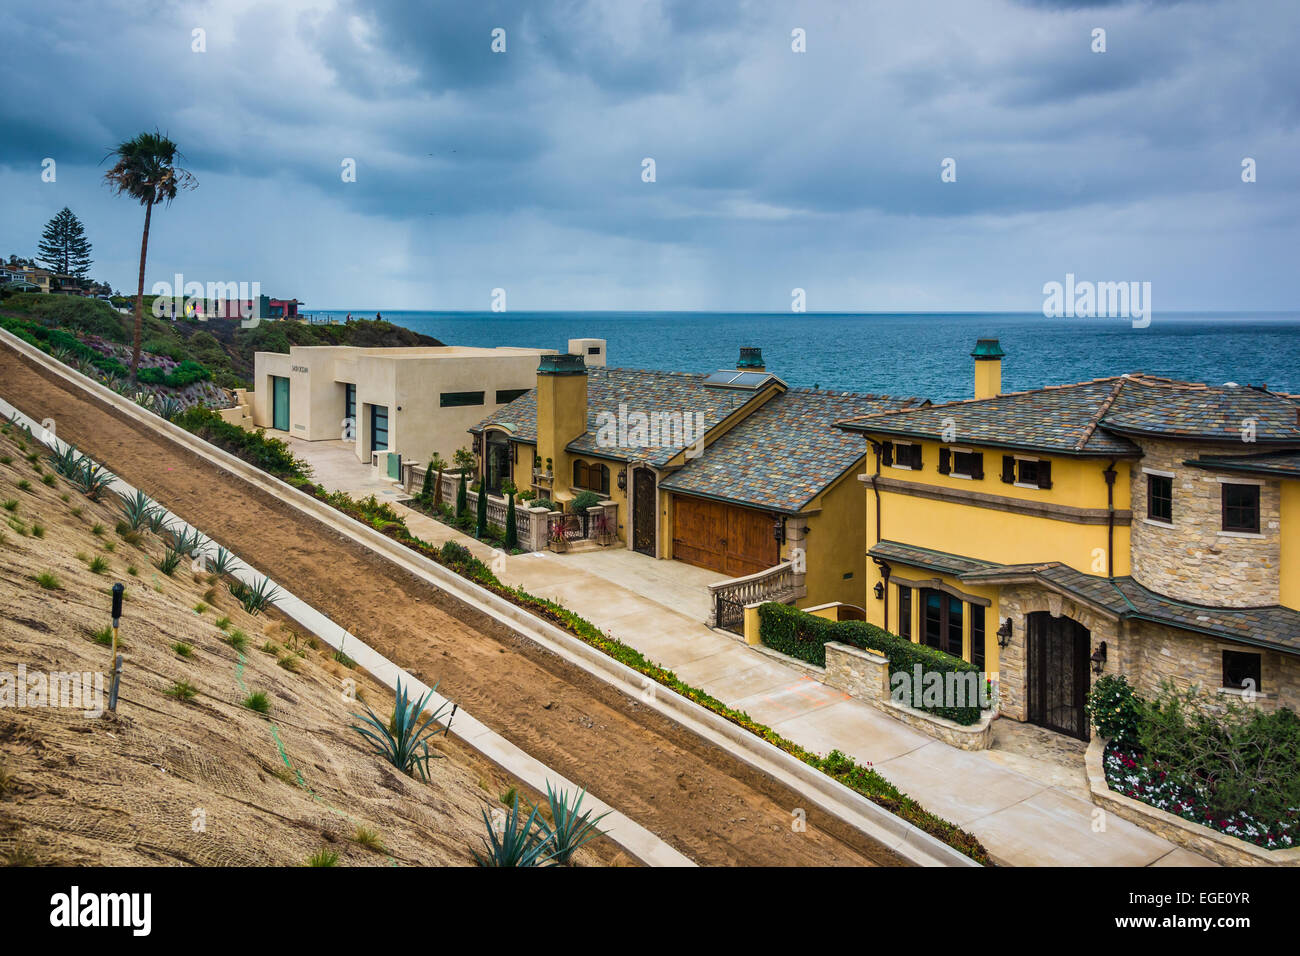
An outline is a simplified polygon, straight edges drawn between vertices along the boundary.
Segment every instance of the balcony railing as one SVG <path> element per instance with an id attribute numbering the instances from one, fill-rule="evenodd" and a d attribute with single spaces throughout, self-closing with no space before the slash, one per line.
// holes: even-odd
<path id="1" fill-rule="evenodd" d="M 711 626 L 742 633 L 744 609 L 747 605 L 772 601 L 786 604 L 804 595 L 806 591 L 802 583 L 802 575 L 796 575 L 791 562 L 786 561 L 771 568 L 742 577 L 735 578 L 709 585 L 712 611 Z"/>

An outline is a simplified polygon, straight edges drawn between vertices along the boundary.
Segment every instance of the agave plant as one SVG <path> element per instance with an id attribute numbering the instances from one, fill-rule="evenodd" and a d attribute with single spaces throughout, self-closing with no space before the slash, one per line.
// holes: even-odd
<path id="1" fill-rule="evenodd" d="M 441 758 L 441 754 L 430 750 L 428 741 L 439 733 L 448 734 L 457 706 L 444 701 L 429 717 L 421 721 L 427 702 L 437 689 L 437 684 L 417 702 L 413 702 L 399 680 L 396 692 L 394 713 L 390 722 L 383 721 L 366 704 L 367 715 L 354 714 L 364 725 L 350 725 L 353 729 L 369 742 L 372 747 L 394 766 L 408 774 L 418 771 L 423 780 L 428 781 L 428 763 L 430 759 Z M 450 709 L 445 726 L 440 724 L 440 719 L 450 705 Z"/>
<path id="2" fill-rule="evenodd" d="M 115 477 L 101 465 L 83 457 L 80 462 L 80 466 L 75 474 L 70 477 L 72 481 L 90 500 L 98 502 L 108 490 Z"/>
<path id="3" fill-rule="evenodd" d="M 168 547 L 162 557 L 155 562 L 156 565 L 160 571 L 169 576 L 173 575 L 182 560 L 183 554 Z"/>
<path id="4" fill-rule="evenodd" d="M 229 586 L 230 593 L 239 601 L 248 613 L 256 615 L 267 607 L 276 603 L 282 595 L 282 591 L 267 578 L 263 577 L 254 585 L 247 585 L 240 581 L 233 581 Z"/>
<path id="5" fill-rule="evenodd" d="M 171 548 L 179 553 L 195 556 L 203 544 L 203 536 L 195 529 L 191 529 L 183 525 L 168 530 L 171 536 Z"/>
<path id="6" fill-rule="evenodd" d="M 122 510 L 123 518 L 133 531 L 137 531 L 148 524 L 156 508 L 152 501 L 141 491 L 137 490 L 133 495 L 122 495 Z"/>
<path id="7" fill-rule="evenodd" d="M 74 479 L 81 471 L 84 458 L 73 445 L 67 444 L 61 452 L 55 451 L 48 455 L 47 459 L 54 471 L 68 479 Z"/>
<path id="8" fill-rule="evenodd" d="M 167 530 L 167 526 L 168 516 L 165 510 L 159 507 L 155 507 L 150 513 L 147 519 L 147 524 L 150 531 L 155 534 L 161 534 Z"/>
<path id="9" fill-rule="evenodd" d="M 596 827 L 599 821 L 609 814 L 609 810 L 592 819 L 590 810 L 580 814 L 581 805 L 585 795 L 585 790 L 579 790 L 570 805 L 570 795 L 566 790 L 555 791 L 547 781 L 547 797 L 551 812 L 552 824 L 548 825 L 544 819 L 539 819 L 538 826 L 550 838 L 551 846 L 549 858 L 560 864 L 568 864 L 577 849 L 604 833 Z"/>
<path id="10" fill-rule="evenodd" d="M 233 570 L 236 564 L 236 560 L 233 554 L 223 547 L 218 546 L 214 554 L 206 556 L 206 563 L 210 572 L 220 575 L 228 574 Z"/>
<path id="11" fill-rule="evenodd" d="M 184 410 L 183 404 L 172 395 L 157 396 L 152 404 L 152 411 L 169 422 L 174 422 Z"/>
<path id="12" fill-rule="evenodd" d="M 486 851 L 482 856 L 475 850 L 470 851 L 479 867 L 524 867 L 541 866 L 551 859 L 553 835 L 546 831 L 539 815 L 539 808 L 534 806 L 526 819 L 521 819 L 518 794 L 516 793 L 500 834 L 485 809 L 482 814 L 487 833 L 482 838 Z"/>

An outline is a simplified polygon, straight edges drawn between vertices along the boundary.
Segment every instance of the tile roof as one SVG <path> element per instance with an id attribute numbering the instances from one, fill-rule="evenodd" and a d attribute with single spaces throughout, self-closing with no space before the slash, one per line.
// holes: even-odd
<path id="1" fill-rule="evenodd" d="M 1132 374 L 936 405 L 920 409 L 880 413 L 844 420 L 842 427 L 858 431 L 942 440 L 946 425 L 955 426 L 958 442 L 1090 456 L 1137 456 L 1141 449 L 1126 436 L 1131 434 L 1240 442 L 1247 418 L 1255 421 L 1255 440 L 1261 442 L 1300 442 L 1300 399 L 1254 386 L 1213 386 Z"/>
<path id="2" fill-rule="evenodd" d="M 1300 655 L 1300 611 L 1278 605 L 1250 608 L 1219 608 L 1180 602 L 1150 590 L 1129 576 L 1112 579 L 1085 574 L 1058 562 L 1049 562 L 1039 565 L 993 566 L 971 570 L 958 575 L 962 580 L 974 583 L 1010 577 L 1024 577 L 1041 579 L 1094 605 L 1105 608 L 1121 619 L 1137 619 L 1254 645 L 1273 648 Z"/>
<path id="3" fill-rule="evenodd" d="M 714 498 L 789 513 L 798 512 L 864 455 L 867 447 L 860 437 L 835 426 L 839 419 L 888 409 L 918 405 L 922 400 L 810 389 L 792 389 L 766 402 L 660 484 L 666 490 Z"/>
<path id="4" fill-rule="evenodd" d="M 1289 478 L 1300 478 L 1300 448 L 1295 449 L 1238 456 L 1203 456 L 1183 462 L 1187 465 L 1212 470 L 1222 470 L 1244 472 Z"/>
<path id="5" fill-rule="evenodd" d="M 632 414 L 691 416 L 691 424 L 701 419 L 706 433 L 734 411 L 767 392 L 704 386 L 705 375 L 647 370 L 592 367 L 587 370 L 587 431 L 567 445 L 569 451 L 626 461 L 644 460 L 654 465 L 662 466 L 694 441 L 693 434 L 647 435 L 655 443 L 608 446 L 598 439 L 601 412 L 617 416 L 621 405 L 625 421 Z M 537 439 L 536 389 L 532 390 L 490 415 L 470 431 L 477 432 L 490 425 L 505 426 L 517 440 L 535 443 Z M 635 422 L 628 433 L 636 438 Z M 690 442 L 680 441 L 685 437 L 692 437 Z"/>
<path id="6" fill-rule="evenodd" d="M 1001 572 L 1005 567 L 996 563 L 888 540 L 881 540 L 867 550 L 869 555 L 887 560 L 897 561 L 913 566 L 935 571 L 957 575 L 986 569 Z"/>
<path id="7" fill-rule="evenodd" d="M 537 416 L 536 389 L 534 388 L 495 411 L 469 430 L 473 433 L 478 433 L 490 425 L 501 427 L 508 431 L 515 440 L 535 444 L 537 439 Z"/>

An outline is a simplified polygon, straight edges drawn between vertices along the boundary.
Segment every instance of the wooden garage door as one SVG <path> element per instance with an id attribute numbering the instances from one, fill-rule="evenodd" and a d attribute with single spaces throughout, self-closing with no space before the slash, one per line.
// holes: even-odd
<path id="1" fill-rule="evenodd" d="M 732 577 L 745 575 L 768 569 L 778 563 L 779 549 L 773 534 L 773 521 L 770 514 L 703 499 L 676 496 L 674 511 L 673 554 L 675 558 L 694 565 L 711 569 Z"/>

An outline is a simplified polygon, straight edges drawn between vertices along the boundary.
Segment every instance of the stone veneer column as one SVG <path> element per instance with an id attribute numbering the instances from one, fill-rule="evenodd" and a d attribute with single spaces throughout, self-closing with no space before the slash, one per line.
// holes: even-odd
<path id="1" fill-rule="evenodd" d="M 793 516 L 786 519 L 786 534 L 787 554 L 793 557 L 796 553 L 795 548 L 800 549 L 803 556 L 802 563 L 794 565 L 793 582 L 797 597 L 804 597 L 807 593 L 806 579 L 808 527 L 808 519 L 803 516 Z"/>

